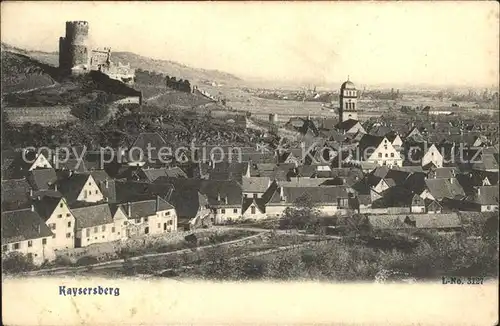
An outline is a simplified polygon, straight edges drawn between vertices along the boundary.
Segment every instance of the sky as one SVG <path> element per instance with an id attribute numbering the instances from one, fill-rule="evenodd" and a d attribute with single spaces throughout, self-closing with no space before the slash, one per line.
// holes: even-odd
<path id="1" fill-rule="evenodd" d="M 272 2 L 80 2 L 1 2 L 1 41 L 18 47 L 46 51 L 58 51 L 58 37 L 64 35 L 65 20 L 88 20 L 92 43 L 101 46 L 108 46 L 117 51 L 129 51 L 154 58 L 176 61 L 193 67 L 225 71 L 241 77 L 274 80 L 312 81 L 319 83 L 332 83 L 347 79 L 364 84 L 412 84 L 482 86 L 498 85 L 499 71 L 499 4 L 495 1 L 481 2 Z"/>

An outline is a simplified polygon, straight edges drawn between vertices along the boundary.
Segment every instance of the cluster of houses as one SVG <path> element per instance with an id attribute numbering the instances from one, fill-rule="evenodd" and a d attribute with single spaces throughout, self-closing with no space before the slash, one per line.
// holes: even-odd
<path id="1" fill-rule="evenodd" d="M 352 211 L 367 214 L 372 222 L 380 225 L 395 220 L 415 227 L 452 229 L 458 227 L 457 211 L 498 212 L 498 144 L 493 144 L 485 132 L 471 138 L 463 131 L 461 138 L 447 137 L 441 141 L 436 141 L 433 127 L 405 124 L 405 134 L 398 127 L 373 124 L 369 128 L 350 118 L 339 123 L 319 122 L 308 118 L 291 120 L 287 126 L 297 131 L 301 147 L 283 148 L 279 146 L 262 148 L 225 146 L 196 148 L 194 153 L 189 150 L 166 161 L 159 151 L 151 151 L 150 147 L 169 147 L 158 133 L 141 133 L 129 147 L 128 151 L 139 148 L 149 155 L 124 155 L 122 160 L 108 160 L 103 165 L 100 152 L 74 152 L 74 157 L 61 162 L 49 151 L 28 152 L 22 151 L 2 153 L 2 252 L 18 251 L 30 255 L 39 263 L 54 258 L 58 250 L 83 247 L 98 243 L 123 240 L 133 237 L 166 233 L 249 219 L 279 218 L 287 208 L 297 205 L 298 200 L 307 195 L 325 217 Z"/>

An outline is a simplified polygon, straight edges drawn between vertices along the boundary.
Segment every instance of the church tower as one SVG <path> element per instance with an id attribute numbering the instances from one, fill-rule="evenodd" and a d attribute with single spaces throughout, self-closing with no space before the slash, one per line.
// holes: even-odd
<path id="1" fill-rule="evenodd" d="M 350 119 L 354 120 L 358 120 L 357 109 L 357 100 L 358 96 L 356 88 L 354 84 L 349 79 L 341 85 L 340 91 L 340 95 L 339 99 L 340 101 L 339 112 L 339 116 L 340 122 L 342 122 Z"/>

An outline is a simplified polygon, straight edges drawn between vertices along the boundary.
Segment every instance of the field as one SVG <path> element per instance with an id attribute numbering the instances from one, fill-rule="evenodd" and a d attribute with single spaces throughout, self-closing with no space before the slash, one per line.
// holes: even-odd
<path id="1" fill-rule="evenodd" d="M 282 122 L 287 121 L 293 116 L 330 117 L 338 117 L 337 109 L 333 109 L 319 102 L 307 102 L 287 100 L 275 100 L 259 98 L 243 88 L 222 86 L 219 87 L 204 85 L 201 88 L 214 95 L 220 97 L 225 98 L 228 106 L 233 109 L 251 112 L 253 116 L 259 119 L 267 120 L 270 113 L 274 113 L 278 114 L 278 121 Z M 379 117 L 388 113 L 395 114 L 399 114 L 402 106 L 409 106 L 413 108 L 429 106 L 434 108 L 451 111 L 457 114 L 463 114 L 467 115 L 480 113 L 487 114 L 491 114 L 498 111 L 479 105 L 474 102 L 455 102 L 445 99 L 441 101 L 430 97 L 419 95 L 405 95 L 403 99 L 397 100 L 376 100 L 363 98 L 358 100 L 358 115 L 360 120 L 365 120 L 374 117 Z M 333 103 L 332 107 L 337 108 L 339 103 Z M 458 107 L 452 107 L 452 103 L 458 105 Z"/>

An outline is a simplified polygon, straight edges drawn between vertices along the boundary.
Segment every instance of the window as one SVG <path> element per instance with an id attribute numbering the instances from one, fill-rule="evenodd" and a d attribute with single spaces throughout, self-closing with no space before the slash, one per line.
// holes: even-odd
<path id="1" fill-rule="evenodd" d="M 238 209 L 233 209 L 233 213 L 238 213 Z"/>
<path id="2" fill-rule="evenodd" d="M 144 222 L 148 222 L 148 217 L 145 217 L 144 220 Z"/>
<path id="3" fill-rule="evenodd" d="M 71 233 L 66 233 L 66 238 L 71 238 Z"/>
<path id="4" fill-rule="evenodd" d="M 53 234 L 52 238 L 55 239 L 56 238 L 56 234 Z"/>
<path id="5" fill-rule="evenodd" d="M 51 223 L 53 224 L 50 224 L 50 228 L 53 230 L 57 229 L 56 228 L 56 224 L 55 223 Z"/>
<path id="6" fill-rule="evenodd" d="M 94 227 L 94 233 L 98 233 L 98 227 L 96 227 L 98 226 Z"/>
<path id="7" fill-rule="evenodd" d="M 394 153 L 391 153 L 391 157 L 394 157 Z"/>
<path id="8" fill-rule="evenodd" d="M 491 208 L 492 207 L 488 205 L 487 208 L 487 210 L 490 210 Z"/>
<path id="9" fill-rule="evenodd" d="M 14 243 L 13 246 L 14 251 L 15 250 L 20 248 L 20 244 L 18 243 Z"/>
<path id="10" fill-rule="evenodd" d="M 112 227 L 111 232 L 114 233 L 115 231 L 115 227 Z"/>
<path id="11" fill-rule="evenodd" d="M 89 182 L 89 186 L 91 186 L 91 182 Z"/>
<path id="12" fill-rule="evenodd" d="M 66 213 L 66 217 L 70 217 L 72 215 L 70 213 Z"/>
<path id="13" fill-rule="evenodd" d="M 388 157 L 388 153 L 385 153 L 385 157 L 387 158 Z"/>
<path id="14" fill-rule="evenodd" d="M 168 210 L 165 214 L 165 216 L 169 216 L 171 212 L 169 211 Z"/>
<path id="15" fill-rule="evenodd" d="M 254 206 L 252 206 L 251 209 L 251 214 L 255 214 L 256 212 L 256 210 Z"/>
<path id="16" fill-rule="evenodd" d="M 168 225 L 172 225 L 173 223 L 173 221 L 171 220 L 167 222 Z"/>
<path id="17" fill-rule="evenodd" d="M 106 229 L 106 227 L 104 224 L 102 227 L 102 231 L 103 233 Z"/>
<path id="18" fill-rule="evenodd" d="M 431 156 L 434 156 L 434 152 L 431 152 Z"/>
<path id="19" fill-rule="evenodd" d="M 47 244 L 47 240 L 48 239 L 44 238 L 42 240 L 42 245 L 43 245 Z"/>
<path id="20" fill-rule="evenodd" d="M 381 158 L 382 157 L 382 153 L 378 153 L 378 157 Z"/>
<path id="21" fill-rule="evenodd" d="M 253 198 L 258 198 L 258 194 L 253 194 Z"/>
<path id="22" fill-rule="evenodd" d="M 57 218 L 58 216 L 58 218 L 62 218 L 62 214 L 58 214 Z"/>
<path id="23" fill-rule="evenodd" d="M 3 245 L 2 248 L 3 251 L 8 251 L 9 247 L 8 249 L 8 245 Z"/>
<path id="24" fill-rule="evenodd" d="M 86 236 L 89 237 L 90 235 L 90 228 L 87 228 L 86 231 Z"/>
<path id="25" fill-rule="evenodd" d="M 221 209 L 221 213 L 224 214 L 225 214 L 225 209 Z"/>
<path id="26" fill-rule="evenodd" d="M 67 225 L 69 226 L 67 227 L 71 227 L 71 221 L 69 221 Z"/>
<path id="27" fill-rule="evenodd" d="M 145 235 L 146 234 L 149 234 L 149 227 L 146 227 L 144 230 Z"/>
<path id="28" fill-rule="evenodd" d="M 60 203 L 59 207 L 62 208 L 63 207 L 63 203 Z"/>
<path id="29" fill-rule="evenodd" d="M 244 194 L 244 198 L 247 198 L 248 196 L 248 194 Z"/>
<path id="30" fill-rule="evenodd" d="M 32 240 L 28 240 L 28 247 L 32 247 L 33 243 L 32 244 Z"/>
<path id="31" fill-rule="evenodd" d="M 95 194 L 98 194 L 98 190 L 95 190 Z"/>
<path id="32" fill-rule="evenodd" d="M 159 228 L 161 228 L 161 223 L 158 223 L 157 226 Z"/>
<path id="33" fill-rule="evenodd" d="M 142 219 L 139 218 L 135 219 L 136 224 L 137 223 L 140 223 L 142 221 L 140 220 Z"/>

